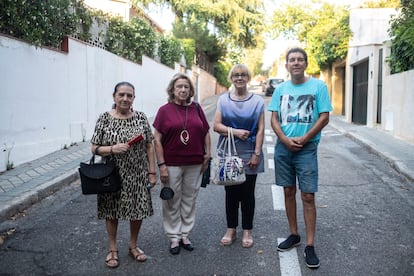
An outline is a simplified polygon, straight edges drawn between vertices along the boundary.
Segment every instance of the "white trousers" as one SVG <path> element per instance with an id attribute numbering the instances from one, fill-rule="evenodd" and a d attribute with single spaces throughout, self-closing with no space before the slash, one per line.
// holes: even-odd
<path id="1" fill-rule="evenodd" d="M 201 184 L 202 175 L 200 174 L 201 164 L 200 165 L 182 166 L 168 166 L 169 180 L 168 184 L 170 188 L 172 188 L 175 194 L 173 198 L 169 200 L 163 200 L 162 204 L 163 222 L 164 230 L 166 235 L 170 241 L 177 241 L 184 237 L 188 237 L 188 236 L 194 225 L 195 219 L 196 201 Z"/>

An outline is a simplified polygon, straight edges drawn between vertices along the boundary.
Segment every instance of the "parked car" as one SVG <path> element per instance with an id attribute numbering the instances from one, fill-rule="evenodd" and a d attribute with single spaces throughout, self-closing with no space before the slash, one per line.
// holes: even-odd
<path id="1" fill-rule="evenodd" d="M 263 87 L 263 91 L 265 94 L 265 96 L 271 96 L 276 88 L 280 83 L 284 82 L 284 80 L 280 78 L 269 78 L 265 83 Z"/>

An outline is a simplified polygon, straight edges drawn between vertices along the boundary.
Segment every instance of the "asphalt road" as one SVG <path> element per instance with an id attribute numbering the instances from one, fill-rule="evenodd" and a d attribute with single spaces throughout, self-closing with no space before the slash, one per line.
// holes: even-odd
<path id="1" fill-rule="evenodd" d="M 414 200 L 406 190 L 411 186 L 386 163 L 367 150 L 329 126 L 325 128 L 319 150 L 319 191 L 316 197 L 318 210 L 316 244 L 316 250 L 321 261 L 321 268 L 312 271 L 305 266 L 303 256 L 304 244 L 285 255 L 276 251 L 277 240 L 289 235 L 285 214 L 278 189 L 274 184 L 273 149 L 276 138 L 270 128 L 270 114 L 266 113 L 266 140 L 263 148 L 266 160 L 266 172 L 258 176 L 256 190 L 256 210 L 253 234 L 255 243 L 251 249 L 241 247 L 241 230 L 238 231 L 238 238 L 232 246 L 223 247 L 218 242 L 226 230 L 223 187 L 210 185 L 199 193 L 196 224 L 190 237 L 195 247 L 193 253 L 182 250 L 179 255 L 173 256 L 168 253 L 169 244 L 163 233 L 159 193 L 160 185 L 156 186 L 152 191 L 155 215 L 143 222 L 138 244 L 150 258 L 144 263 L 136 263 L 128 254 L 129 222 L 121 222 L 118 235 L 120 267 L 112 271 L 104 266 L 104 260 L 107 253 L 107 246 L 104 222 L 96 219 L 96 197 L 81 195 L 79 182 L 75 182 L 30 208 L 13 222 L 4 244 L 0 246 L 0 275 L 243 275 L 413 275 L 414 267 L 414 221 L 413 214 Z M 305 229 L 300 204 L 298 214 L 300 235 L 305 239 Z M 211 121 L 214 112 L 215 101 L 205 104 L 206 112 Z M 213 133 L 213 146 L 218 137 Z"/>

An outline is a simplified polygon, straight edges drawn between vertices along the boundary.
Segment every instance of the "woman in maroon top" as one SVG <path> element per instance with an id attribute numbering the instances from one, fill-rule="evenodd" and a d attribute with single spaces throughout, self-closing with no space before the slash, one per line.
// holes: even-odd
<path id="1" fill-rule="evenodd" d="M 160 107 L 153 124 L 155 131 L 154 136 L 155 148 L 160 174 L 160 179 L 163 185 L 172 188 L 174 192 L 173 198 L 162 202 L 162 206 L 164 230 L 170 242 L 170 253 L 174 255 L 180 253 L 180 246 L 189 251 L 194 249 L 188 236 L 194 225 L 195 217 L 195 203 L 200 188 L 203 172 L 207 169 L 210 156 L 210 142 L 209 125 L 200 104 L 190 101 L 195 93 L 194 86 L 188 76 L 179 73 L 174 75 L 167 88 L 168 98 L 168 103 Z"/>

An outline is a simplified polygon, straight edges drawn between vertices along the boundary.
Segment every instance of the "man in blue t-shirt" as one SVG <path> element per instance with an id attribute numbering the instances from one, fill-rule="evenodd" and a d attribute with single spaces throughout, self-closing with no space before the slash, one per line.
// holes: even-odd
<path id="1" fill-rule="evenodd" d="M 301 194 L 306 230 L 306 245 L 304 253 L 306 265 L 310 268 L 318 268 L 320 264 L 314 248 L 316 217 L 315 194 L 318 189 L 318 172 L 317 149 L 322 129 L 329 123 L 329 113 L 332 109 L 326 84 L 320 80 L 305 76 L 305 71 L 308 65 L 307 53 L 302 48 L 291 48 L 286 55 L 286 68 L 291 76 L 291 80 L 281 84 L 276 88 L 268 108 L 272 112 L 271 125 L 278 138 L 275 148 L 274 156 L 276 185 L 284 187 L 285 205 L 288 222 L 291 234 L 285 241 L 278 245 L 278 251 L 286 251 L 300 244 L 300 237 L 298 233 L 296 208 L 296 178 L 298 183 Z"/>

